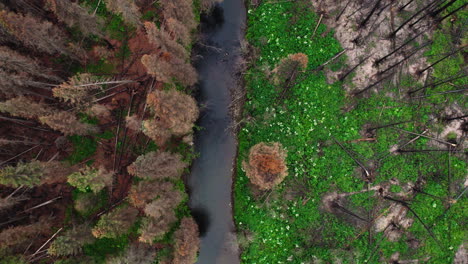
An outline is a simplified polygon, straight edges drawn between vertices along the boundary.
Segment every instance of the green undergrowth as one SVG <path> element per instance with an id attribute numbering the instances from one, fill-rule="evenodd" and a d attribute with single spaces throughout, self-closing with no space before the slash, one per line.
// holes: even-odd
<path id="1" fill-rule="evenodd" d="M 247 40 L 260 51 L 245 75 L 247 100 L 244 106 L 244 117 L 247 121 L 239 133 L 238 174 L 235 183 L 235 220 L 238 228 L 242 263 L 381 263 L 389 260 L 393 253 L 400 252 L 400 260 L 430 258 L 429 263 L 451 263 L 456 250 L 464 239 L 463 219 L 467 216 L 463 209 L 467 206 L 466 199 L 461 199 L 451 205 L 448 201 L 459 193 L 467 170 L 466 162 L 457 155 L 439 151 L 392 154 L 390 150 L 396 143 L 401 145 L 416 137 L 406 132 L 421 133 L 427 128 L 434 129 L 443 124 L 434 123 L 434 113 L 438 113 L 450 102 L 462 103 L 458 94 L 437 95 L 417 103 L 394 99 L 401 89 L 386 83 L 378 93 L 359 99 L 346 96 L 341 83 L 327 84 L 323 71 L 310 72 L 342 50 L 331 30 L 326 36 L 321 36 L 327 29 L 323 24 L 319 26 L 315 37 L 310 39 L 319 18 L 301 1 L 293 2 L 263 1 L 258 8 L 248 10 Z M 341 193 L 365 190 L 367 185 L 363 178 L 364 174 L 351 156 L 361 161 L 373 176 L 371 187 L 396 179 L 401 183 L 390 189 L 389 197 L 396 197 L 406 183 L 423 182 L 423 194 L 417 193 L 408 206 L 420 217 L 421 221 L 410 211 L 406 215 L 414 221 L 396 242 L 391 242 L 380 233 L 370 231 L 353 216 L 342 214 L 338 216 L 324 210 L 322 200 L 325 194 L 333 192 Z M 274 191 L 261 193 L 250 185 L 241 164 L 248 156 L 249 149 L 258 142 L 280 142 L 288 151 L 287 163 L 289 175 Z M 269 73 L 287 55 L 300 52 L 308 55 L 309 63 L 306 72 L 297 77 L 301 81 L 292 87 L 284 98 L 280 98 L 282 88 L 271 83 Z M 372 191 L 349 196 L 345 206 L 354 214 L 367 218 L 367 211 L 374 210 L 373 215 L 386 214 L 390 203 Z M 374 130 L 373 141 L 355 141 L 366 137 L 363 133 L 365 126 L 375 127 L 405 121 L 399 125 Z M 436 148 L 425 138 L 419 138 L 405 148 L 418 150 Z M 416 85 L 410 77 L 401 79 L 400 88 Z M 344 60 L 331 65 L 334 71 L 343 66 Z M 443 69 L 434 68 L 443 77 Z M 419 246 L 413 247 L 412 241 L 417 241 Z M 429 233 L 423 225 L 429 226 Z"/>

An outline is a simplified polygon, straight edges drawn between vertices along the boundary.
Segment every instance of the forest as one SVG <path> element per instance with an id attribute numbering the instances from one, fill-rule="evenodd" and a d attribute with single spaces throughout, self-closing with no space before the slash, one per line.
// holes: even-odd
<path id="1" fill-rule="evenodd" d="M 197 73 L 191 62 L 192 46 L 197 40 L 197 30 L 201 13 L 207 13 L 217 1 L 167 0 L 1 0 L 0 6 L 0 264 L 40 263 L 70 264 L 81 263 L 195 263 L 199 245 L 198 226 L 191 216 L 187 203 L 188 197 L 183 179 L 195 155 L 193 147 L 193 128 L 199 114 L 198 104 L 192 96 Z"/>
<path id="2" fill-rule="evenodd" d="M 467 224 L 468 214 L 468 99 L 468 34 L 468 1 L 464 0 L 119 0 L 0 0 L 0 264 L 254 264 L 293 263 L 322 264 L 387 263 L 468 264 Z M 208 197 L 216 203 L 221 187 L 190 178 L 198 159 L 217 173 L 222 165 L 199 153 L 200 133 L 211 129 L 200 125 L 201 118 L 214 115 L 212 122 L 230 126 L 203 141 L 216 142 L 228 135 L 234 138 L 236 155 L 219 177 L 231 183 L 227 209 L 232 226 L 221 245 L 214 245 L 207 234 L 223 220 L 207 214 L 214 208 L 193 208 L 190 182 L 211 187 Z M 225 85 L 231 101 L 224 102 L 229 120 L 217 120 L 213 101 L 203 99 L 203 87 L 224 75 L 237 81 Z M 198 69 L 208 51 L 216 55 L 218 71 L 207 74 Z M 246 17 L 229 20 L 234 1 L 242 3 Z M 212 149 L 210 154 L 226 159 L 222 150 Z M 222 30 L 236 28 L 243 35 Z M 212 262 L 200 261 L 212 255 Z"/>

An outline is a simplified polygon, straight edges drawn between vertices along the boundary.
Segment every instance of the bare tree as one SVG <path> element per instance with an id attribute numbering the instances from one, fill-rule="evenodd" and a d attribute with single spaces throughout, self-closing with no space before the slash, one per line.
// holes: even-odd
<path id="1" fill-rule="evenodd" d="M 62 235 L 57 237 L 50 245 L 48 249 L 48 254 L 55 256 L 63 256 L 76 255 L 82 253 L 82 247 L 86 244 L 92 243 L 95 239 L 91 232 L 91 228 L 86 224 L 80 224 L 82 225 L 75 226 L 68 230 Z"/>
<path id="2" fill-rule="evenodd" d="M 30 119 L 34 119 L 40 116 L 46 116 L 52 114 L 55 110 L 43 103 L 38 103 L 26 97 L 21 96 L 14 98 L 0 103 L 0 112 L 6 112 L 13 116 L 15 116 Z"/>

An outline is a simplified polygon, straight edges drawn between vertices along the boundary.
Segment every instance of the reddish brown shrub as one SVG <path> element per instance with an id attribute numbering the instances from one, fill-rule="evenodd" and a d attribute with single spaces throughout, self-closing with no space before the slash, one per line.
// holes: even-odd
<path id="1" fill-rule="evenodd" d="M 181 222 L 179 229 L 174 233 L 175 246 L 173 247 L 175 248 L 173 264 L 192 264 L 196 262 L 196 258 L 199 247 L 199 237 L 198 227 L 196 223 L 193 218 L 184 218 Z"/>
<path id="2" fill-rule="evenodd" d="M 278 65 L 272 72 L 275 73 L 275 77 L 274 81 L 279 84 L 286 81 L 290 79 L 295 75 L 306 68 L 308 63 L 308 58 L 306 54 L 301 53 L 292 54 L 288 55 L 288 57 L 281 59 Z"/>
<path id="3" fill-rule="evenodd" d="M 243 166 L 244 169 L 251 182 L 262 190 L 267 190 L 272 188 L 281 183 L 288 173 L 285 160 L 287 155 L 281 144 L 277 142 L 273 143 L 266 143 L 262 142 L 254 146 L 250 149 L 248 162 L 244 161 Z"/>

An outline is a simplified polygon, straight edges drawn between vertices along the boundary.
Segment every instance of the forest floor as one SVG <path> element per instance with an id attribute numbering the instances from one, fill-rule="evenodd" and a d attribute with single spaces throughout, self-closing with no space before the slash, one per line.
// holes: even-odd
<path id="1" fill-rule="evenodd" d="M 460 257 L 466 237 L 466 140 L 467 130 L 466 107 L 466 54 L 463 50 L 466 44 L 466 8 L 437 24 L 430 18 L 421 18 L 425 13 L 411 17 L 426 6 L 419 0 L 401 9 L 401 4 L 379 0 L 380 5 L 356 1 L 311 1 L 284 2 L 280 1 L 251 1 L 248 13 L 247 41 L 251 44 L 252 57 L 245 75 L 247 97 L 239 138 L 239 147 L 235 188 L 235 220 L 238 228 L 242 263 L 452 263 L 457 252 Z M 282 184 L 270 191 L 260 191 L 250 183 L 242 167 L 251 146 L 261 142 L 280 142 L 287 150 L 288 175 Z M 295 53 L 304 53 L 309 57 L 308 68 L 284 86 L 272 84 L 273 70 L 282 58 Z M 412 19 L 413 28 L 403 27 L 394 37 L 389 37 L 406 19 Z M 454 1 L 453 6 L 442 13 L 441 18 L 463 5 L 463 1 Z M 378 64 L 374 62 L 392 53 Z M 369 14 L 368 22 L 362 23 Z"/>

